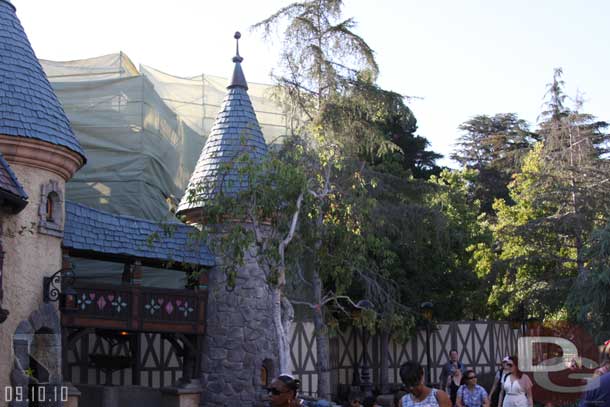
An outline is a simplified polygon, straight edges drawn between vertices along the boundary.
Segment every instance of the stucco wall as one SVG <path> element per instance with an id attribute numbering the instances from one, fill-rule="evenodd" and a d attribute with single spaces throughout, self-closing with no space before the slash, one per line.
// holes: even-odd
<path id="1" fill-rule="evenodd" d="M 10 385 L 10 373 L 13 364 L 12 349 L 12 337 L 18 324 L 39 307 L 42 302 L 42 285 L 44 276 L 49 276 L 61 268 L 61 238 L 46 235 L 38 233 L 38 213 L 41 196 L 41 186 L 52 180 L 57 181 L 62 193 L 65 189 L 65 181 L 56 174 L 44 170 L 27 167 L 18 164 L 10 163 L 13 170 L 29 196 L 29 203 L 18 215 L 2 216 L 3 235 L 2 239 L 4 252 L 3 282 L 4 292 L 3 307 L 11 312 L 7 319 L 0 327 L 0 405 L 4 405 L 4 387 Z"/>

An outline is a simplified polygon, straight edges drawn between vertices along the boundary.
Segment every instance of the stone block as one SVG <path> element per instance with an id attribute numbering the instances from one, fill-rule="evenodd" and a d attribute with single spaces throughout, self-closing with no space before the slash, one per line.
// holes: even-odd
<path id="1" fill-rule="evenodd" d="M 217 309 L 219 313 L 223 312 L 227 312 L 229 313 L 234 312 L 235 308 L 235 305 L 231 303 L 225 302 L 219 302 L 221 303 L 217 303 Z"/>
<path id="2" fill-rule="evenodd" d="M 204 397 L 204 401 L 202 405 L 208 406 L 209 405 L 230 406 L 235 404 L 231 404 L 229 399 L 221 393 L 214 393 L 208 392 L 204 390 L 203 397 Z"/>
<path id="3" fill-rule="evenodd" d="M 231 362 L 236 362 L 243 363 L 246 355 L 244 350 L 242 349 L 234 349 L 236 350 L 232 350 L 228 351 L 228 353 L 227 360 Z"/>
<path id="4" fill-rule="evenodd" d="M 218 337 L 226 336 L 228 335 L 228 331 L 226 328 L 219 325 L 215 324 L 214 325 L 208 324 L 207 333 L 210 336 L 220 336 Z"/>
<path id="5" fill-rule="evenodd" d="M 228 352 L 226 349 L 218 348 L 213 350 L 212 350 L 208 353 L 208 357 L 213 360 L 223 360 L 227 358 Z"/>
<path id="6" fill-rule="evenodd" d="M 232 350 L 238 349 L 242 347 L 242 343 L 239 341 L 231 340 L 224 342 L 223 346 L 225 349 Z"/>
<path id="7" fill-rule="evenodd" d="M 246 321 L 244 319 L 241 314 L 237 313 L 231 313 L 233 314 L 229 314 L 227 319 L 225 320 L 225 324 L 230 327 L 240 327 L 244 325 Z"/>
<path id="8" fill-rule="evenodd" d="M 233 380 L 232 386 L 235 392 L 238 393 L 242 393 L 243 391 L 247 389 L 248 385 L 246 381 L 244 380 L 235 380 L 234 382 Z"/>
<path id="9" fill-rule="evenodd" d="M 257 287 L 255 290 L 254 297 L 258 299 L 262 299 L 265 295 L 265 291 L 264 288 L 260 287 Z"/>
<path id="10" fill-rule="evenodd" d="M 231 384 L 227 384 L 224 388 L 223 390 L 223 394 L 228 397 L 233 397 L 236 393 L 236 392 Z"/>
<path id="11" fill-rule="evenodd" d="M 251 355 L 256 355 L 258 351 L 257 350 L 257 346 L 255 342 L 253 341 L 249 341 L 245 343 L 244 342 L 243 348 L 245 352 Z M 246 356 L 248 355 L 244 355 L 244 359 Z"/>
<path id="12" fill-rule="evenodd" d="M 222 393 L 224 386 L 225 388 L 225 384 L 219 380 L 214 380 L 216 381 L 208 382 L 206 385 L 205 391 L 209 391 L 215 393 Z"/>
<path id="13" fill-rule="evenodd" d="M 223 368 L 235 371 L 239 370 L 243 368 L 243 363 L 239 362 L 230 362 L 226 360 L 222 362 L 222 364 Z"/>
<path id="14" fill-rule="evenodd" d="M 262 329 L 257 329 L 252 327 L 248 327 L 247 329 L 246 327 L 246 340 L 249 341 L 256 341 L 260 338 L 264 336 Z"/>

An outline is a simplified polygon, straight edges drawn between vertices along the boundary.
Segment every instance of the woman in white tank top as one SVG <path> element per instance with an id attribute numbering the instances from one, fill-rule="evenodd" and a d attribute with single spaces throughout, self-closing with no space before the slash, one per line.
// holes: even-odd
<path id="1" fill-rule="evenodd" d="M 501 384 L 501 392 L 499 402 L 500 407 L 533 407 L 532 387 L 532 383 L 528 376 L 520 371 L 518 367 L 518 358 L 512 355 L 506 365 L 510 370 L 511 374 L 506 376 Z"/>
<path id="2" fill-rule="evenodd" d="M 400 376 L 405 386 L 405 390 L 409 393 L 402 397 L 400 404 L 401 407 L 451 407 L 451 402 L 449 397 L 446 392 L 428 387 L 424 383 L 424 372 L 422 367 L 418 362 L 411 361 L 402 365 L 400 369 Z"/>

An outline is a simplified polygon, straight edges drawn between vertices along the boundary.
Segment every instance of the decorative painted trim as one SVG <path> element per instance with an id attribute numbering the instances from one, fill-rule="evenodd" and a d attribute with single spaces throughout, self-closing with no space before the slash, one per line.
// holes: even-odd
<path id="1" fill-rule="evenodd" d="M 38 212 L 39 218 L 39 222 L 38 229 L 40 233 L 57 237 L 63 237 L 64 202 L 62 189 L 57 181 L 51 180 L 48 183 L 41 186 L 41 193 L 40 204 Z M 52 206 L 52 218 L 47 218 L 47 212 L 49 204 Z"/>
<path id="2" fill-rule="evenodd" d="M 70 179 L 75 173 L 79 169 L 84 165 L 84 160 L 82 156 L 77 153 L 72 151 L 65 147 L 33 139 L 10 136 L 4 135 L 0 135 L 0 151 L 9 163 L 21 164 L 29 167 L 38 168 L 52 172 L 60 176 L 66 181 Z"/>

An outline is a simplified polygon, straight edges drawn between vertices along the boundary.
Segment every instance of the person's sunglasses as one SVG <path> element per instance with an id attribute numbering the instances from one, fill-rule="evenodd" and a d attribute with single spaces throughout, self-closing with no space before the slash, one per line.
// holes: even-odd
<path id="1" fill-rule="evenodd" d="M 287 392 L 287 391 L 282 392 L 276 388 L 270 387 L 268 388 L 267 389 L 268 393 L 276 396 Z"/>
<path id="2" fill-rule="evenodd" d="M 475 379 L 477 378 L 476 374 L 475 376 L 471 376 L 467 377 L 468 380 Z"/>
<path id="3" fill-rule="evenodd" d="M 352 400 L 351 403 L 351 405 L 359 405 L 361 403 L 360 400 Z"/>
<path id="4" fill-rule="evenodd" d="M 511 363 L 506 363 L 507 368 L 508 367 L 512 367 L 514 365 Z"/>

